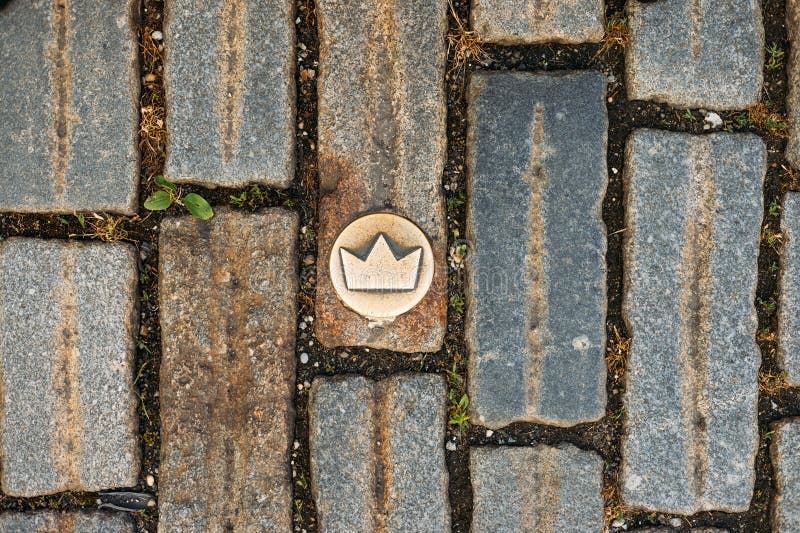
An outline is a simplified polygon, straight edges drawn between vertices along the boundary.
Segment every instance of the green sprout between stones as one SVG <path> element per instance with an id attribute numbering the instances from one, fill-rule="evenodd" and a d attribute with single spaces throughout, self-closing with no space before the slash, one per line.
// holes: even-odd
<path id="1" fill-rule="evenodd" d="M 771 45 L 766 48 L 766 51 L 768 56 L 766 64 L 767 69 L 772 70 L 776 70 L 782 68 L 783 66 L 784 51 L 777 45 L 779 44 L 773 42 Z"/>
<path id="2" fill-rule="evenodd" d="M 202 220 L 208 220 L 214 216 L 213 210 L 209 203 L 201 196 L 195 193 L 190 193 L 183 195 L 181 190 L 174 184 L 168 181 L 162 176 L 157 176 L 154 181 L 161 188 L 147 198 L 144 204 L 145 208 L 152 211 L 160 211 L 165 210 L 174 204 L 184 207 L 195 217 Z"/>

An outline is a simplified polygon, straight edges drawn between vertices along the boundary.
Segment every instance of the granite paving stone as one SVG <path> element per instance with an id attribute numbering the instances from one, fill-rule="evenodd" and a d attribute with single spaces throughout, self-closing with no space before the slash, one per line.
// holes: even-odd
<path id="1" fill-rule="evenodd" d="M 625 504 L 654 511 L 688 514 L 713 510 L 739 513 L 748 509 L 754 485 L 754 464 L 758 441 L 757 412 L 757 374 L 761 356 L 755 342 L 757 318 L 754 305 L 762 214 L 762 187 L 766 164 L 765 144 L 754 134 L 729 134 L 695 135 L 636 129 L 627 143 L 625 180 L 628 199 L 624 257 L 627 276 L 623 310 L 632 338 L 625 396 L 626 432 L 623 440 L 622 489 Z"/>
<path id="2" fill-rule="evenodd" d="M 497 429 L 519 420 L 566 426 L 598 419 L 605 415 L 606 385 L 604 356 L 606 300 L 606 239 L 601 207 L 606 185 L 607 114 L 605 105 L 606 77 L 594 71 L 575 71 L 556 74 L 532 73 L 477 73 L 472 76 L 468 97 L 468 148 L 467 165 L 469 194 L 467 236 L 473 247 L 467 263 L 467 313 L 466 338 L 470 352 L 469 385 L 473 422 Z"/>
<path id="3" fill-rule="evenodd" d="M 549 42 L 568 43 L 597 42 L 601 40 L 604 34 L 604 4 L 602 0 L 525 0 L 521 2 L 516 0 L 473 0 L 471 14 L 472 26 L 478 33 L 483 41 L 508 45 Z"/>
<path id="4" fill-rule="evenodd" d="M 653 2 L 628 0 L 626 10 L 628 17 L 629 43 L 626 49 L 626 78 L 628 97 L 633 100 L 651 100 L 681 107 L 718 109 L 718 110 L 747 108 L 759 102 L 763 79 L 764 33 L 759 0 L 676 0 Z"/>
<path id="5" fill-rule="evenodd" d="M 357 376 L 318 378 L 313 381 L 309 406 L 312 488 L 317 510 L 320 532 L 370 532 L 378 530 L 392 532 L 450 531 L 450 515 L 448 492 L 448 473 L 444 457 L 444 440 L 446 413 L 446 386 L 441 376 L 421 374 L 400 374 L 378 382 Z"/>
<path id="6" fill-rule="evenodd" d="M 177 0 L 165 4 L 164 36 L 165 48 L 164 78 L 166 95 L 166 125 L 169 141 L 164 175 L 173 182 L 198 184 L 210 187 L 240 187 L 252 182 L 283 188 L 290 186 L 294 174 L 295 100 L 294 64 L 294 2 L 287 0 L 260 1 L 252 0 L 208 0 L 200 5 L 194 0 Z"/>
<path id="7" fill-rule="evenodd" d="M 553 533 L 565 531 L 603 532 L 604 521 L 603 500 L 601 496 L 603 461 L 596 453 L 581 450 L 570 445 L 555 447 L 540 445 L 535 447 L 473 447 L 470 451 L 470 472 L 473 490 L 472 532 L 496 533 L 529 532 Z"/>
<path id="8" fill-rule="evenodd" d="M 777 423 L 774 427 L 775 431 L 770 445 L 771 459 L 775 474 L 776 491 L 773 502 L 772 511 L 772 525 L 776 533 L 788 533 L 800 530 L 800 457 L 797 452 L 800 442 L 800 419 L 792 418 Z"/>
<path id="9" fill-rule="evenodd" d="M 65 491 L 90 491 L 135 486 L 140 464 L 138 437 L 137 401 L 133 386 L 135 343 L 138 326 L 136 290 L 137 274 L 135 250 L 127 244 L 85 243 L 12 237 L 0 244 L 0 426 L 1 483 L 4 495 L 30 497 Z"/>
<path id="10" fill-rule="evenodd" d="M 290 531 L 292 510 L 289 456 L 294 425 L 294 356 L 297 283 L 296 247 L 298 215 L 279 208 L 250 214 L 222 209 L 207 223 L 188 216 L 163 220 L 159 237 L 159 297 L 162 334 L 162 358 L 160 376 L 161 450 L 159 489 L 159 531 Z"/>
<path id="11" fill-rule="evenodd" d="M 129 515 L 122 513 L 107 513 L 99 511 L 86 511 L 61 513 L 53 511 L 38 511 L 29 513 L 17 512 L 10 512 L 0 513 L 0 531 L 7 533 L 134 533 L 134 523 Z"/>
<path id="12" fill-rule="evenodd" d="M 781 222 L 783 239 L 782 272 L 780 283 L 780 298 L 778 328 L 779 335 L 778 352 L 781 368 L 787 373 L 787 382 L 793 385 L 800 385 L 800 315 L 800 257 L 800 200 L 800 193 L 789 192 L 784 197 Z"/>
<path id="13" fill-rule="evenodd" d="M 0 180 L 0 211 L 43 212 L 105 211 L 134 214 L 137 206 L 138 162 L 137 132 L 139 124 L 138 101 L 140 83 L 139 76 L 137 36 L 138 0 L 111 0 L 102 3 L 85 0 L 45 1 L 11 1 L 0 10 L 0 70 L 8 76 L 0 86 Z"/>
<path id="14" fill-rule="evenodd" d="M 788 85 L 787 89 L 786 104 L 789 128 L 789 135 L 787 143 L 785 156 L 794 168 L 800 168 L 800 0 L 786 0 L 785 6 L 786 12 L 786 27 L 790 44 L 789 50 L 786 54 Z"/>
<path id="15" fill-rule="evenodd" d="M 365 0 L 357 3 L 344 0 L 321 0 L 316 7 L 320 37 L 319 116 L 319 161 L 320 193 L 315 333 L 324 346 L 363 345 L 403 352 L 438 351 L 443 341 L 446 318 L 446 232 L 441 184 L 446 147 L 444 78 L 446 58 L 447 0 Z M 407 217 L 424 231 L 432 244 L 435 267 L 433 282 L 427 295 L 416 307 L 392 321 L 376 324 L 350 310 L 338 299 L 331 282 L 328 263 L 331 247 L 339 233 L 352 219 L 368 211 L 388 211 Z"/>

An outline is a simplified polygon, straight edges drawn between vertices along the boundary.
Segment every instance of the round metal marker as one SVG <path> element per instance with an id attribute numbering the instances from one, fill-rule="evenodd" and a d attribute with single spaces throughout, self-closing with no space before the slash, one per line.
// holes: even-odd
<path id="1" fill-rule="evenodd" d="M 389 213 L 372 213 L 354 220 L 339 234 L 332 247 L 329 262 L 332 283 L 337 294 L 346 306 L 363 316 L 373 319 L 391 319 L 409 311 L 422 300 L 430 287 L 434 271 L 433 253 L 427 237 L 414 223 L 404 217 Z"/>

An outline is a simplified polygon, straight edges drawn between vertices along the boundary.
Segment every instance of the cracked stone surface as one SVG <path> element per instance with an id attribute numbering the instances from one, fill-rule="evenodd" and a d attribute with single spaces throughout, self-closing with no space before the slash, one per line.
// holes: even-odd
<path id="1" fill-rule="evenodd" d="M 139 4 L 137 0 L 110 0 L 104 3 L 85 1 L 56 2 L 34 1 L 11 1 L 0 10 L 0 70 L 9 75 L 0 86 L 0 183 L 0 211 L 71 213 L 75 211 L 105 211 L 129 214 L 136 213 L 139 174 L 137 136 L 139 125 L 138 100 L 140 87 L 136 28 Z"/>
<path id="2" fill-rule="evenodd" d="M 173 182 L 215 186 L 240 187 L 252 182 L 285 189 L 291 184 L 295 167 L 294 144 L 295 111 L 294 4 L 292 0 L 259 1 L 251 0 L 214 0 L 204 3 L 201 9 L 195 0 L 176 0 L 166 4 L 164 25 L 165 53 L 164 76 L 166 95 L 166 124 L 169 140 L 164 175 Z"/>
<path id="3" fill-rule="evenodd" d="M 275 207 L 256 214 L 219 210 L 209 223 L 188 217 L 163 219 L 159 239 L 159 287 L 163 353 L 160 373 L 161 449 L 159 492 L 159 525 L 161 531 L 290 530 L 292 509 L 289 458 L 294 422 L 294 356 L 297 279 L 295 251 L 298 228 L 297 214 Z"/>
<path id="4" fill-rule="evenodd" d="M 473 506 L 472 531 L 476 533 L 534 531 L 544 532 L 577 531 L 585 532 L 602 531 L 604 523 L 603 502 L 601 495 L 603 462 L 601 457 L 593 452 L 583 451 L 570 445 L 555 447 L 541 445 L 533 447 L 494 447 L 484 446 L 472 447 L 470 451 L 470 471 L 473 490 Z"/>
<path id="5" fill-rule="evenodd" d="M 800 458 L 796 452 L 800 446 L 800 419 L 793 418 L 778 423 L 773 426 L 775 432 L 773 436 L 770 449 L 772 462 L 775 474 L 777 493 L 774 497 L 774 502 L 772 510 L 772 524 L 776 533 L 787 533 L 800 530 Z"/>
<path id="6" fill-rule="evenodd" d="M 798 314 L 800 310 L 800 241 L 800 193 L 788 192 L 784 197 L 781 221 L 783 240 L 782 269 L 780 284 L 779 327 L 778 357 L 782 368 L 786 373 L 787 382 L 793 385 L 800 385 L 800 318 Z"/>
<path id="7" fill-rule="evenodd" d="M 88 491 L 135 486 L 138 478 L 140 461 L 138 435 L 137 399 L 133 387 L 135 345 L 138 322 L 136 296 L 137 274 L 135 249 L 127 244 L 85 243 L 13 237 L 0 244 L 0 407 L 0 449 L 3 493 L 10 496 L 32 497 L 65 491 Z"/>
<path id="8" fill-rule="evenodd" d="M 625 176 L 628 200 L 624 255 L 628 280 L 623 309 L 632 337 L 625 401 L 626 431 L 623 441 L 622 490 L 625 504 L 654 511 L 688 514 L 709 510 L 738 512 L 747 511 L 753 491 L 755 458 L 758 442 L 757 409 L 757 374 L 761 357 L 755 342 L 757 319 L 754 305 L 762 214 L 762 186 L 767 163 L 764 142 L 754 135 L 722 133 L 702 136 L 649 130 L 635 130 L 626 147 Z"/>
<path id="9" fill-rule="evenodd" d="M 124 513 L 108 513 L 100 511 L 85 511 L 60 513 L 53 511 L 41 511 L 32 513 L 12 512 L 0 513 L 0 529 L 5 533 L 134 533 L 134 523 L 130 516 Z"/>
<path id="10" fill-rule="evenodd" d="M 448 473 L 444 456 L 444 437 L 446 414 L 446 386 L 442 376 L 419 374 L 400 374 L 379 382 L 356 376 L 317 378 L 313 382 L 309 404 L 312 487 L 321 532 L 375 531 L 379 529 L 389 532 L 422 531 L 449 531 L 450 511 L 448 495 Z"/>
<path id="11" fill-rule="evenodd" d="M 626 6 L 629 31 L 629 43 L 626 49 L 626 80 L 628 96 L 630 100 L 651 100 L 679 107 L 719 109 L 744 109 L 759 102 L 763 80 L 764 34 L 760 0 L 676 0 L 653 2 L 629 0 Z"/>
<path id="12" fill-rule="evenodd" d="M 466 338 L 470 353 L 468 378 L 473 422 L 494 429 L 519 420 L 567 426 L 599 419 L 605 414 L 606 378 L 604 357 L 606 300 L 606 240 L 601 205 L 606 186 L 607 115 L 605 106 L 606 78 L 592 70 L 556 74 L 504 73 L 473 74 L 469 90 L 468 185 L 471 200 L 468 206 L 467 235 L 473 249 L 467 261 L 467 306 Z"/>
<path id="13" fill-rule="evenodd" d="M 604 34 L 604 4 L 602 0 L 525 0 L 521 2 L 517 0 L 473 0 L 471 14 L 472 26 L 484 41 L 508 45 L 549 42 L 570 43 L 597 42 L 601 40 Z"/>
<path id="14" fill-rule="evenodd" d="M 443 81 L 446 60 L 447 0 L 367 0 L 355 3 L 345 0 L 321 0 L 315 8 L 319 21 L 320 54 L 319 101 L 319 161 L 320 193 L 315 333 L 321 342 L 327 347 L 361 345 L 404 352 L 435 351 L 441 347 L 445 333 L 447 302 L 445 214 L 441 182 L 445 159 L 445 97 Z M 337 297 L 330 278 L 328 263 L 332 242 L 353 219 L 369 211 L 387 211 L 407 217 L 425 232 L 433 249 L 435 269 L 431 287 L 425 298 L 412 310 L 379 327 L 347 308 Z"/>

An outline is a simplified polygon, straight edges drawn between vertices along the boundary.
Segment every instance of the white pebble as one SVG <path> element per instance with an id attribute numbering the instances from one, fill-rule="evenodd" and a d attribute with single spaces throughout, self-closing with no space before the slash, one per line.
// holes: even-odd
<path id="1" fill-rule="evenodd" d="M 446 449 L 449 451 L 455 451 L 457 448 L 456 443 L 452 441 L 448 441 L 446 444 Z"/>
<path id="2" fill-rule="evenodd" d="M 486 431 L 486 437 L 491 437 L 493 434 L 494 433 L 492 429 L 491 431 L 490 429 Z"/>
<path id="3" fill-rule="evenodd" d="M 300 360 L 302 364 L 307 364 L 309 360 L 309 354 L 304 352 L 300 354 Z"/>
<path id="4" fill-rule="evenodd" d="M 721 117 L 717 113 L 713 112 L 707 112 L 704 118 L 704 122 L 712 128 L 717 128 L 723 125 L 723 121 Z"/>
<path id="5" fill-rule="evenodd" d="M 154 486 L 155 480 L 153 476 L 151 475 L 147 475 L 146 478 L 146 482 L 147 486 L 151 487 Z"/>
<path id="6" fill-rule="evenodd" d="M 163 35 L 161 31 L 155 30 L 157 31 L 153 31 L 151 35 L 154 40 L 159 41 L 163 39 Z"/>

